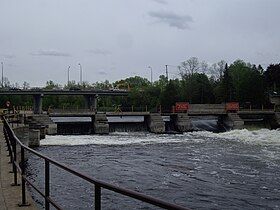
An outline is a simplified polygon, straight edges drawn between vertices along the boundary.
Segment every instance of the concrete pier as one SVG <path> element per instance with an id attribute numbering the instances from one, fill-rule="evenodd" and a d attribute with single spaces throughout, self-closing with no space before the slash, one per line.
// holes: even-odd
<path id="1" fill-rule="evenodd" d="M 231 129 L 243 129 L 244 127 L 244 122 L 239 116 L 237 113 L 228 113 L 223 119 L 223 124 L 224 124 Z"/>
<path id="2" fill-rule="evenodd" d="M 94 110 L 94 112 L 97 108 L 97 96 L 95 95 L 84 95 L 85 100 L 86 104 L 85 102 L 85 108 L 90 110 Z"/>
<path id="3" fill-rule="evenodd" d="M 180 132 L 186 132 L 191 130 L 191 121 L 187 113 L 179 113 L 177 114 L 172 116 L 171 119 L 173 119 L 175 127 L 176 130 Z"/>
<path id="4" fill-rule="evenodd" d="M 272 124 L 271 122 L 272 125 L 272 128 L 280 128 L 280 112 L 276 112 L 274 116 L 273 116 L 271 120 Z"/>
<path id="5" fill-rule="evenodd" d="M 36 210 L 37 208 L 35 204 L 29 195 L 27 197 L 27 202 L 31 205 L 29 206 L 23 207 L 19 207 L 19 205 L 17 205 L 21 203 L 21 186 L 10 186 L 13 182 L 13 174 L 9 172 L 12 170 L 12 165 L 8 163 L 9 161 L 9 157 L 7 156 L 8 152 L 6 150 L 5 142 L 3 132 L 3 126 L 1 123 L 0 128 L 0 209 L 3 210 Z M 21 178 L 18 178 L 19 183 L 20 182 Z"/>
<path id="6" fill-rule="evenodd" d="M 34 115 L 29 118 L 29 120 L 33 123 L 38 125 L 42 125 L 45 126 L 45 134 L 50 135 L 56 135 L 57 133 L 57 125 L 50 119 L 49 115 L 43 114 L 39 115 Z"/>
<path id="7" fill-rule="evenodd" d="M 159 113 L 153 113 L 149 115 L 147 120 L 148 124 L 148 129 L 149 127 L 150 132 L 155 133 L 164 133 L 165 131 L 165 124 L 162 117 Z"/>
<path id="8" fill-rule="evenodd" d="M 32 129 L 30 129 L 29 132 L 29 139 L 28 146 L 32 148 L 37 147 L 41 146 L 40 145 L 40 130 Z"/>
<path id="9" fill-rule="evenodd" d="M 106 116 L 106 114 L 95 114 L 93 117 L 92 121 L 93 123 L 93 130 L 95 134 L 109 134 L 109 127 L 108 120 Z"/>
<path id="10" fill-rule="evenodd" d="M 34 114 L 41 114 L 42 112 L 42 102 L 43 94 L 35 94 L 37 95 L 33 95 L 33 100 Z"/>

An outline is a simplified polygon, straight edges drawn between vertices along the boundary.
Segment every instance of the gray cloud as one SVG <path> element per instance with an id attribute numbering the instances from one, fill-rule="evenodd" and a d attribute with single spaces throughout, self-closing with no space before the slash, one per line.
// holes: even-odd
<path id="1" fill-rule="evenodd" d="M 50 56 L 65 57 L 69 57 L 70 55 L 69 53 L 61 52 L 60 52 L 56 50 L 39 50 L 39 51 L 31 53 L 30 54 L 34 56 Z"/>
<path id="2" fill-rule="evenodd" d="M 266 51 L 257 51 L 255 52 L 256 56 L 257 56 L 261 58 L 271 58 L 269 59 L 278 58 L 279 57 L 279 53 L 275 53 Z"/>
<path id="3" fill-rule="evenodd" d="M 167 1 L 165 0 L 151 0 L 160 4 L 167 4 Z"/>
<path id="4" fill-rule="evenodd" d="M 189 27 L 189 23 L 193 22 L 193 20 L 191 16 L 187 15 L 179 15 L 172 12 L 165 11 L 161 11 L 155 12 L 156 11 L 152 11 L 148 13 L 151 17 L 155 18 L 160 22 L 167 24 L 171 27 L 175 27 L 179 29 L 188 29 Z"/>
<path id="5" fill-rule="evenodd" d="M 104 56 L 112 54 L 112 52 L 106 50 L 98 49 L 91 49 L 86 51 L 89 53 L 100 55 L 104 55 Z"/>
<path id="6" fill-rule="evenodd" d="M 106 75 L 108 74 L 104 71 L 99 71 L 98 74 L 101 75 Z"/>

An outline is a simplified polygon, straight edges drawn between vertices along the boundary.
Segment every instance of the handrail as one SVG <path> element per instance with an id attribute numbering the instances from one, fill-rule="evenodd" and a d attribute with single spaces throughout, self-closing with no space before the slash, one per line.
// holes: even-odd
<path id="1" fill-rule="evenodd" d="M 10 159 L 13 164 L 14 181 L 14 185 L 17 185 L 17 172 L 21 173 L 22 187 L 22 201 L 21 205 L 23 206 L 27 205 L 26 198 L 26 182 L 40 194 L 45 200 L 45 210 L 50 210 L 50 203 L 57 209 L 62 209 L 50 196 L 50 163 L 82 179 L 87 181 L 95 186 L 95 210 L 101 210 L 101 189 L 103 188 L 147 203 L 166 209 L 182 210 L 186 210 L 187 208 L 158 199 L 138 192 L 120 187 L 97 179 L 91 177 L 87 175 L 70 168 L 66 165 L 44 155 L 30 148 L 22 143 L 16 136 L 14 132 L 7 121 L 5 117 L 1 116 L 4 124 L 3 128 L 4 134 L 8 148 Z M 26 177 L 25 172 L 26 167 L 24 163 L 25 159 L 25 150 L 32 153 L 40 158 L 44 159 L 45 165 L 45 192 L 43 192 L 37 187 Z M 17 143 L 20 147 L 20 153 L 21 161 L 19 164 L 17 161 Z"/>

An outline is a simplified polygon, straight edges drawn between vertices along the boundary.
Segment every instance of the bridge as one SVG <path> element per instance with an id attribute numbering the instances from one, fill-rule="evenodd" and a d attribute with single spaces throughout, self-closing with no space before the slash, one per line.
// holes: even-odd
<path id="1" fill-rule="evenodd" d="M 97 102 L 97 97 L 100 96 L 127 96 L 129 92 L 124 90 L 54 90 L 36 89 L 24 90 L 18 89 L 12 90 L 14 89 L 10 90 L 2 90 L 0 91 L 0 95 L 29 95 L 33 96 L 33 110 L 34 114 L 41 114 L 42 112 L 42 100 L 45 95 L 65 95 L 76 96 L 80 95 L 84 96 L 86 103 L 86 107 L 84 107 L 88 109 L 92 109 L 96 110 Z"/>

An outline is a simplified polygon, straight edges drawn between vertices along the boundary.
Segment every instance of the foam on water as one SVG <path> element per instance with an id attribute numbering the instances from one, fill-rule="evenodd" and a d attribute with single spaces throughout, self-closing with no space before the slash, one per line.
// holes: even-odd
<path id="1" fill-rule="evenodd" d="M 256 144 L 267 145 L 271 144 L 276 145 L 280 145 L 280 129 L 274 130 L 265 129 L 255 130 L 251 131 L 246 129 L 241 129 L 243 130 L 232 130 L 227 132 L 221 133 L 214 133 L 206 131 L 203 131 L 195 132 L 198 136 L 211 138 L 224 139 L 228 139 L 241 141 L 252 144 Z"/>
<path id="2" fill-rule="evenodd" d="M 46 136 L 47 139 L 41 140 L 41 145 L 86 145 L 90 144 L 111 145 L 139 144 L 169 143 L 174 142 L 197 141 L 209 141 L 209 139 L 213 139 L 234 140 L 240 141 L 251 144 L 272 145 L 280 145 L 280 129 L 274 130 L 263 129 L 252 131 L 245 129 L 240 130 L 234 130 L 222 133 L 216 133 L 205 131 L 201 131 L 189 133 L 185 133 L 181 135 L 167 135 L 169 134 L 158 135 L 149 133 L 139 132 L 128 133 L 126 132 L 118 132 L 112 133 L 108 135 L 86 135 L 64 136 L 60 135 L 54 136 Z"/>
<path id="3" fill-rule="evenodd" d="M 115 145 L 138 144 L 143 144 L 160 143 L 179 142 L 183 141 L 179 138 L 179 135 L 158 135 L 147 133 L 141 132 L 125 133 L 118 132 L 108 135 L 86 135 L 64 136 L 60 135 L 54 136 L 46 136 L 46 139 L 40 141 L 41 145 L 86 145 L 90 144 L 109 145 Z"/>

